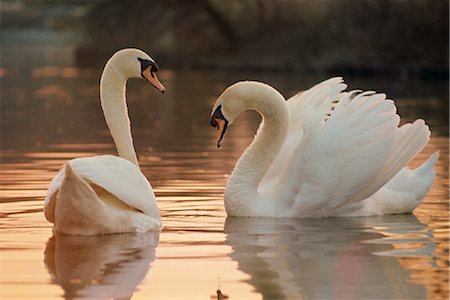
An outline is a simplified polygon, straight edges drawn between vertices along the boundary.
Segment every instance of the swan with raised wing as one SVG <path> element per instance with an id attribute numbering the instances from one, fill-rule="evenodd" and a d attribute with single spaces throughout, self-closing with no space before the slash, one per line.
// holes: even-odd
<path id="1" fill-rule="evenodd" d="M 247 110 L 255 110 L 261 114 L 262 122 L 253 141 L 240 158 L 228 180 L 224 193 L 225 208 L 229 216 L 254 217 L 340 217 L 411 213 L 427 193 L 435 178 L 435 164 L 439 155 L 437 151 L 418 168 L 411 170 L 405 166 L 428 144 L 430 133 L 428 126 L 420 119 L 399 127 L 400 119 L 396 112 L 396 106 L 392 100 L 386 99 L 386 95 L 373 92 L 345 91 L 347 85 L 338 77 L 324 81 L 286 101 L 278 91 L 266 84 L 251 81 L 239 82 L 227 88 L 216 101 L 210 117 L 210 124 L 218 129 L 218 148 L 221 143 L 228 125 L 241 113 Z"/>
<path id="2" fill-rule="evenodd" d="M 67 161 L 50 183 L 44 203 L 44 213 L 47 220 L 54 224 L 54 230 L 61 233 L 73 235 L 93 235 L 126 232 L 141 232 L 159 230 L 161 226 L 161 220 L 154 193 L 150 184 L 140 170 L 132 139 L 130 123 L 125 97 L 126 83 L 129 78 L 144 78 L 162 92 L 166 90 L 155 75 L 159 68 L 154 60 L 146 53 L 138 49 L 121 49 L 109 59 L 104 68 L 100 82 L 100 95 L 103 112 L 118 152 L 119 156 L 103 155 L 88 157 L 77 158 Z"/>

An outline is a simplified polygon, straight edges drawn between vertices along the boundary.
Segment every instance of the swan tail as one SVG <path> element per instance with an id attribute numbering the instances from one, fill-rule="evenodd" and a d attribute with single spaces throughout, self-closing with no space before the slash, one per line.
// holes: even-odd
<path id="1" fill-rule="evenodd" d="M 419 119 L 412 123 L 406 124 L 398 128 L 396 134 L 394 142 L 390 152 L 384 164 L 384 166 L 368 187 L 362 190 L 356 195 L 356 199 L 362 200 L 369 197 L 385 185 L 392 179 L 426 146 L 429 141 L 431 132 L 423 120 Z"/>
<path id="2" fill-rule="evenodd" d="M 415 201 L 416 207 L 425 196 L 431 187 L 435 179 L 436 174 L 435 167 L 437 161 L 439 157 L 439 151 L 435 151 L 424 163 L 415 169 L 411 171 L 412 175 L 412 180 L 411 189 L 415 195 Z"/>
<path id="3" fill-rule="evenodd" d="M 435 174 L 435 166 L 437 161 L 439 157 L 439 151 L 440 150 L 436 151 L 421 165 L 412 171 L 417 175 L 420 176 L 424 176 L 430 174 Z"/>
<path id="4" fill-rule="evenodd" d="M 435 151 L 421 166 L 415 169 L 404 168 L 384 186 L 380 189 L 365 202 L 365 207 L 355 214 L 361 216 L 379 214 L 394 214 L 411 213 L 421 202 L 433 184 L 435 177 L 435 165 L 439 156 L 439 151 Z"/>

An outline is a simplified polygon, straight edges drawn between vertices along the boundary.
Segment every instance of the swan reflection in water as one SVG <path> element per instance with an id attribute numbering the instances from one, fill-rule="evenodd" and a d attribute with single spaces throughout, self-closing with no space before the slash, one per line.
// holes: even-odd
<path id="1" fill-rule="evenodd" d="M 429 231 L 412 215 L 402 215 L 367 218 L 333 218 L 327 219 L 227 218 L 225 226 L 226 241 L 232 248 L 231 258 L 236 261 L 240 270 L 250 275 L 249 283 L 266 299 L 386 299 L 400 298 L 407 299 L 427 297 L 427 289 L 421 284 L 416 284 L 411 280 L 408 266 L 400 259 L 388 255 L 394 243 L 405 243 L 412 235 L 414 239 L 409 241 L 416 250 L 412 258 L 417 259 L 414 255 L 432 257 L 433 243 L 429 238 Z M 405 241 L 391 241 L 387 232 L 404 232 Z"/>
<path id="2" fill-rule="evenodd" d="M 51 282 L 60 285 L 64 291 L 64 299 L 82 298 L 95 299 L 110 299 L 114 298 L 127 299 L 131 298 L 138 285 L 146 275 L 155 257 L 155 249 L 159 242 L 159 232 L 149 232 L 96 236 L 71 236 L 56 234 L 48 240 L 44 254 L 44 262 L 51 277 Z"/>

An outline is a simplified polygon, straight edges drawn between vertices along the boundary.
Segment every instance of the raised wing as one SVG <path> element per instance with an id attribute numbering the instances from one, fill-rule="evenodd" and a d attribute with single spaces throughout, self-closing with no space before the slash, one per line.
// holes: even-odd
<path id="1" fill-rule="evenodd" d="M 340 92 L 344 90 L 347 86 L 341 77 L 335 77 L 322 82 L 307 90 L 300 92 L 287 100 L 287 104 L 290 115 L 290 122 L 288 135 L 279 153 L 261 182 L 258 188 L 261 193 L 274 191 L 280 180 L 282 175 L 290 165 L 298 150 L 297 149 L 305 137 L 305 131 L 307 133 L 316 126 L 322 125 L 325 120 L 325 117 L 329 115 L 339 96 Z"/>
<path id="2" fill-rule="evenodd" d="M 341 92 L 345 86 L 340 78 L 333 78 L 305 92 L 289 105 L 291 114 L 291 125 L 288 142 L 292 146 L 283 145 L 285 166 L 278 175 L 273 190 L 274 195 L 287 202 L 296 216 L 328 216 L 343 215 L 349 209 L 358 209 L 358 203 L 370 196 L 397 174 L 429 141 L 429 130 L 422 120 L 418 120 L 412 124 L 407 124 L 399 128 L 399 117 L 396 113 L 396 108 L 392 100 L 388 100 L 385 95 L 372 92 Z M 300 132 L 301 137 L 294 136 Z M 276 159 L 283 160 L 282 156 Z M 301 117 L 303 121 L 296 120 Z"/>

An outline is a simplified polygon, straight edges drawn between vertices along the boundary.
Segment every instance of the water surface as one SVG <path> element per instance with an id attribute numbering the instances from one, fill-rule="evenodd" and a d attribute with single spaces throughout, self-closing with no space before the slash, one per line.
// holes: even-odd
<path id="1" fill-rule="evenodd" d="M 326 77 L 321 76 L 303 77 L 288 74 L 178 71 L 160 71 L 160 78 L 168 90 L 163 96 L 141 79 L 129 81 L 127 95 L 135 142 L 142 170 L 155 189 L 164 225 L 162 233 L 126 234 L 90 237 L 53 236 L 51 224 L 43 217 L 42 207 L 48 183 L 66 160 L 77 157 L 116 152 L 101 114 L 98 94 L 98 80 L 101 70 L 75 68 L 66 51 L 11 49 L 29 59 L 22 61 L 4 61 L 1 70 L 1 156 L 0 181 L 1 297 L 7 299 L 33 298 L 40 299 L 79 298 L 102 299 L 118 298 L 149 299 L 217 299 L 217 289 L 232 299 L 446 299 L 448 295 L 448 226 L 448 103 L 446 82 L 400 82 L 346 78 L 351 88 L 373 89 L 385 92 L 396 101 L 400 114 L 405 122 L 424 117 L 433 132 L 431 142 L 411 165 L 417 166 L 438 148 L 441 152 L 436 181 L 423 203 L 410 215 L 339 219 L 249 219 L 227 218 L 223 206 L 223 188 L 236 160 L 252 139 L 259 117 L 254 113 L 246 113 L 233 124 L 220 151 L 215 148 L 215 131 L 208 126 L 210 106 L 225 87 L 241 79 L 261 80 L 271 84 L 288 97 Z"/>

